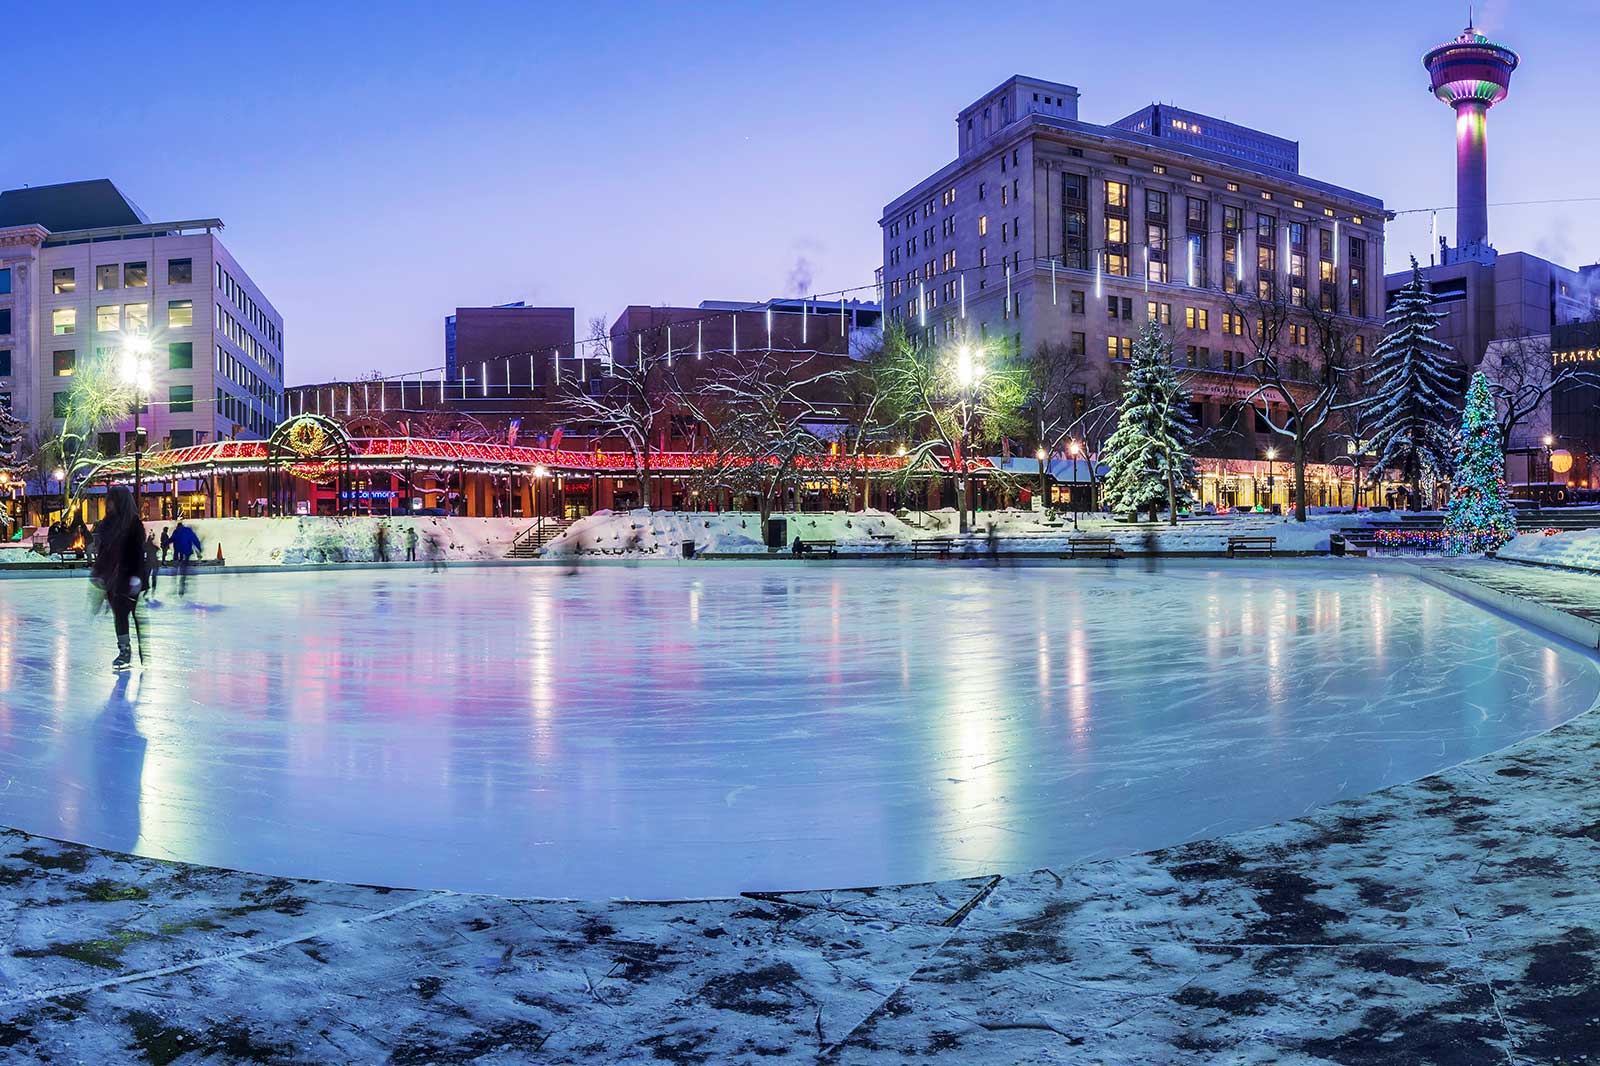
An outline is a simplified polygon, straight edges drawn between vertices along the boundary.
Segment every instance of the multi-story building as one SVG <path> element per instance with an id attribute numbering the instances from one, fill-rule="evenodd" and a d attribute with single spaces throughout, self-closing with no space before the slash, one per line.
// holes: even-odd
<path id="1" fill-rule="evenodd" d="M 0 399 L 28 424 L 59 431 L 75 375 L 92 360 L 120 359 L 121 349 L 136 337 L 151 345 L 148 405 L 139 419 L 149 446 L 180 447 L 224 438 L 267 436 L 283 412 L 284 339 L 282 318 L 218 238 L 223 223 L 217 219 L 153 221 L 107 179 L 0 191 Z M 132 443 L 132 412 L 126 424 L 105 427 L 96 443 L 103 454 L 115 454 Z"/>
<path id="2" fill-rule="evenodd" d="M 570 357 L 575 329 L 575 309 L 568 307 L 531 307 L 521 301 L 489 307 L 458 307 L 445 321 L 445 366 L 447 379 L 458 382 L 464 379 L 480 388 L 486 381 L 494 385 L 507 385 L 506 372 L 512 386 L 544 385 L 551 375 L 552 363 L 561 349 Z"/>
<path id="3" fill-rule="evenodd" d="M 959 112 L 957 158 L 888 204 L 881 215 L 885 314 L 933 343 L 976 343 L 993 353 L 1031 353 L 1047 342 L 1088 357 L 1110 375 L 1130 357 L 1132 341 L 1147 320 L 1169 328 L 1213 455 L 1202 467 L 1207 501 L 1251 503 L 1275 470 L 1267 450 L 1280 445 L 1260 420 L 1236 418 L 1234 408 L 1254 384 L 1242 371 L 1250 347 L 1238 309 L 1264 296 L 1346 316 L 1360 352 L 1381 333 L 1384 207 L 1379 198 L 1300 175 L 1296 143 L 1190 111 L 1154 104 L 1107 126 L 1078 118 L 1079 90 L 1068 85 L 1015 75 Z M 1312 339 L 1296 328 L 1285 361 L 1311 380 L 1319 373 Z M 1349 471 L 1317 466 L 1312 482 L 1325 487 Z"/>

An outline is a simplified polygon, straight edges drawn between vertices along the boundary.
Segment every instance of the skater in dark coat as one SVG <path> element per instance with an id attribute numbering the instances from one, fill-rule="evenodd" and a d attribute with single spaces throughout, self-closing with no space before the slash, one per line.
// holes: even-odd
<path id="1" fill-rule="evenodd" d="M 161 553 L 153 533 L 147 533 L 144 544 L 145 569 L 148 580 L 148 590 L 152 595 L 157 587 L 159 570 L 161 563 Z"/>
<path id="2" fill-rule="evenodd" d="M 167 564 L 168 554 L 171 547 L 172 539 L 169 529 L 164 526 L 161 531 L 160 535 L 159 548 L 160 553 L 159 558 L 160 562 L 163 566 Z"/>
<path id="3" fill-rule="evenodd" d="M 131 668 L 132 654 L 129 627 L 139 596 L 147 581 L 145 562 L 145 533 L 130 492 L 123 486 L 114 486 L 106 494 L 106 515 L 96 526 L 96 550 L 90 578 L 101 591 L 112 613 L 119 654 L 112 664 L 114 670 L 121 671 Z"/>
<path id="4" fill-rule="evenodd" d="M 178 593 L 180 597 L 186 595 L 188 582 L 188 572 L 192 562 L 198 561 L 201 550 L 199 536 L 180 517 L 174 529 L 172 539 L 172 548 L 178 565 Z"/>

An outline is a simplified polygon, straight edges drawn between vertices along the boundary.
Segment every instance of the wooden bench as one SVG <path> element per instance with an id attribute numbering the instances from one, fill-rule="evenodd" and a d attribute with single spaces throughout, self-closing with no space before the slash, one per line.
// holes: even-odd
<path id="1" fill-rule="evenodd" d="M 801 539 L 796 540 L 799 550 L 796 554 L 801 556 L 815 554 L 833 556 L 837 554 L 838 543 L 835 539 Z"/>
<path id="2" fill-rule="evenodd" d="M 1227 555 L 1232 556 L 1239 552 L 1263 552 L 1269 556 L 1273 554 L 1277 538 L 1273 536 L 1254 535 L 1256 536 L 1229 536 L 1227 544 Z"/>
<path id="3" fill-rule="evenodd" d="M 948 556 L 955 548 L 955 542 L 953 538 L 943 537 L 914 540 L 910 544 L 912 556 L 931 554 L 942 556 Z"/>
<path id="4" fill-rule="evenodd" d="M 1063 558 L 1086 557 L 1121 558 L 1126 553 L 1112 537 L 1089 537 L 1070 537 L 1067 544 L 1067 551 Z"/>

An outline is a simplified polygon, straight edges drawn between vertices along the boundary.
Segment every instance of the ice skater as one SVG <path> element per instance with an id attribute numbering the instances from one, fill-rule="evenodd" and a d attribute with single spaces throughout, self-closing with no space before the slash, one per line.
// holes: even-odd
<path id="1" fill-rule="evenodd" d="M 156 542 L 154 533 L 146 533 L 143 547 L 145 562 L 145 568 L 148 580 L 148 592 L 146 599 L 152 606 L 156 605 L 154 594 L 157 588 L 159 570 L 161 563 L 161 556 L 160 549 Z"/>
<path id="2" fill-rule="evenodd" d="M 430 534 L 426 540 L 425 551 L 429 564 L 429 573 L 441 573 L 445 566 L 443 549 L 436 534 Z"/>
<path id="3" fill-rule="evenodd" d="M 386 523 L 380 522 L 376 528 L 374 548 L 376 560 L 383 563 L 388 563 L 388 532 Z"/>
<path id="4" fill-rule="evenodd" d="M 418 535 L 414 526 L 409 526 L 406 532 L 406 562 L 411 563 L 416 562 L 416 551 L 418 539 Z"/>
<path id="5" fill-rule="evenodd" d="M 193 561 L 197 560 L 202 549 L 199 537 L 183 519 L 178 518 L 172 537 L 172 548 L 177 563 L 178 575 L 178 594 L 181 598 L 187 595 L 189 569 Z"/>
<path id="6" fill-rule="evenodd" d="M 95 558 L 91 570 L 91 581 L 104 597 L 104 603 L 111 610 L 118 649 L 118 653 L 112 664 L 113 671 L 126 671 L 132 667 L 132 651 L 129 626 L 139 627 L 136 612 L 138 598 L 146 582 L 145 534 L 130 492 L 124 486 L 114 486 L 106 493 L 106 515 L 97 525 Z M 140 661 L 145 662 L 145 651 L 141 633 Z"/>
<path id="7" fill-rule="evenodd" d="M 159 558 L 161 566 L 166 566 L 168 562 L 168 557 L 172 542 L 172 538 L 170 530 L 165 526 L 163 526 L 160 533 L 159 548 L 160 553 Z"/>

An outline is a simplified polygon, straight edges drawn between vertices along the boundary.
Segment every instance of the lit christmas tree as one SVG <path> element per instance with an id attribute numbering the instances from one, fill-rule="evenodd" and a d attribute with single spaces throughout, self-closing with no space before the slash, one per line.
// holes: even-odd
<path id="1" fill-rule="evenodd" d="M 1152 514 L 1165 503 L 1174 522 L 1177 510 L 1191 505 L 1199 483 L 1193 459 L 1195 431 L 1186 393 L 1171 362 L 1171 347 L 1155 323 L 1147 323 L 1132 347 L 1130 369 L 1124 383 L 1117 429 L 1107 441 L 1105 460 L 1110 469 L 1103 484 L 1104 498 L 1113 510 L 1133 514 L 1148 508 Z"/>
<path id="2" fill-rule="evenodd" d="M 1422 484 L 1430 474 L 1441 475 L 1448 467 L 1449 435 L 1440 413 L 1451 408 L 1459 380 L 1451 347 L 1433 336 L 1444 313 L 1433 310 L 1430 296 L 1414 256 L 1412 281 L 1398 292 L 1388 314 L 1385 335 L 1374 354 L 1369 381 L 1375 393 L 1371 398 L 1371 416 L 1376 426 L 1370 448 L 1379 455 L 1372 476 L 1378 481 L 1387 470 L 1398 468 L 1420 505 Z"/>
<path id="3" fill-rule="evenodd" d="M 0 403 L 0 473 L 12 479 L 23 479 L 28 469 L 27 458 L 24 454 L 25 448 L 25 425 L 11 413 L 7 405 Z"/>
<path id="4" fill-rule="evenodd" d="M 1485 375 L 1480 372 L 1474 375 L 1467 394 L 1456 454 L 1455 475 L 1444 524 L 1446 551 L 1451 554 L 1477 553 L 1493 550 L 1517 534 L 1515 518 L 1509 502 L 1494 402 Z"/>

